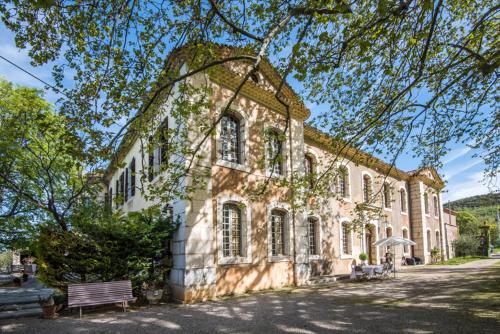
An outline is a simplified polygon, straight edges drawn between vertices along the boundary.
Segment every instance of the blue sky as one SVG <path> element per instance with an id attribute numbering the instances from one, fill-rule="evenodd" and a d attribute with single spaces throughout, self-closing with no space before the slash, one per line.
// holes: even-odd
<path id="1" fill-rule="evenodd" d="M 475 152 L 467 147 L 463 144 L 450 144 L 451 151 L 443 158 L 444 166 L 438 173 L 447 181 L 446 191 L 443 195 L 445 201 L 458 199 L 479 194 L 484 194 L 488 192 L 488 187 L 483 182 L 483 178 L 484 162 L 479 158 L 473 156 Z M 8 59 L 49 83 L 53 82 L 51 75 L 51 65 L 35 68 L 30 65 L 28 56 L 26 50 L 20 50 L 15 46 L 13 34 L 0 24 L 0 55 Z M 34 87 L 43 88 L 43 84 L 15 67 L 0 59 L 0 75 L 10 81 L 15 83 Z M 403 170 L 413 170 L 419 165 L 419 161 L 409 155 L 405 155 L 398 160 L 397 166 Z M 50 102 L 55 102 L 59 96 L 58 94 L 51 91 L 47 91 L 45 96 Z M 310 106 L 314 114 L 314 106 Z"/>

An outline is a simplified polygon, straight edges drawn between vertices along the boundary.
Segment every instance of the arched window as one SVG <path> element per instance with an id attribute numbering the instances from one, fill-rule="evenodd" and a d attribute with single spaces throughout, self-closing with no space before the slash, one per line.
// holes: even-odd
<path id="1" fill-rule="evenodd" d="M 346 255 L 347 254 L 351 254 L 352 250 L 351 230 L 350 229 L 349 225 L 347 222 L 343 222 L 345 223 L 342 223 L 342 236 L 341 234 L 342 240 L 342 254 Z"/>
<path id="2" fill-rule="evenodd" d="M 366 204 L 367 203 L 370 201 L 372 193 L 372 181 L 370 176 L 366 174 L 363 177 L 363 200 Z"/>
<path id="3" fill-rule="evenodd" d="M 338 171 L 337 194 L 343 198 L 347 198 L 350 196 L 349 191 L 349 172 L 347 168 L 345 166 L 341 166 Z"/>
<path id="4" fill-rule="evenodd" d="M 424 194 L 424 206 L 425 214 L 429 214 L 429 201 L 428 194 L 426 191 Z"/>
<path id="5" fill-rule="evenodd" d="M 286 241 L 286 213 L 284 210 L 274 209 L 271 212 L 271 242 L 272 254 L 273 256 L 288 255 Z"/>
<path id="6" fill-rule="evenodd" d="M 267 164 L 269 173 L 277 175 L 282 175 L 283 173 L 284 160 L 283 153 L 283 144 L 281 139 L 281 135 L 276 131 L 272 130 L 267 135 Z"/>
<path id="7" fill-rule="evenodd" d="M 436 217 L 439 216 L 439 208 L 438 199 L 436 195 L 434 195 L 433 198 L 433 202 L 434 214 Z"/>
<path id="8" fill-rule="evenodd" d="M 431 231 L 429 230 L 427 230 L 427 251 L 430 252 L 432 248 L 431 237 Z"/>
<path id="9" fill-rule="evenodd" d="M 386 230 L 386 238 L 392 237 L 392 227 L 387 227 Z M 387 252 L 390 252 L 390 246 L 387 246 Z"/>
<path id="10" fill-rule="evenodd" d="M 242 218 L 241 211 L 237 204 L 231 203 L 225 203 L 223 206 L 222 238 L 223 256 L 226 257 L 230 257 L 243 256 L 242 251 L 242 238 L 241 234 L 242 230 Z"/>
<path id="11" fill-rule="evenodd" d="M 305 172 L 305 176 L 307 181 L 310 188 L 313 188 L 314 184 L 314 161 L 311 155 L 306 154 L 304 160 Z"/>
<path id="12" fill-rule="evenodd" d="M 441 249 L 441 248 L 440 232 L 439 231 L 435 231 L 436 241 L 436 246 Z"/>
<path id="13" fill-rule="evenodd" d="M 229 162 L 241 164 L 242 162 L 242 155 L 241 153 L 242 149 L 242 145 L 240 120 L 233 115 L 229 114 L 225 114 L 221 120 L 221 159 Z"/>
<path id="14" fill-rule="evenodd" d="M 309 216 L 308 221 L 308 232 L 309 250 L 309 254 L 312 255 L 319 255 L 319 243 L 318 245 L 319 237 L 319 223 L 317 219 Z"/>
<path id="15" fill-rule="evenodd" d="M 400 190 L 400 196 L 401 208 L 401 212 L 407 212 L 407 199 L 406 190 L 402 188 Z"/>
<path id="16" fill-rule="evenodd" d="M 402 232 L 402 234 L 403 238 L 408 239 L 408 231 L 405 227 Z M 407 244 L 404 244 L 403 247 L 403 252 L 407 254 L 409 249 Z"/>
<path id="17" fill-rule="evenodd" d="M 385 208 L 391 208 L 392 204 L 392 200 L 391 191 L 389 183 L 384 183 L 383 188 L 383 203 Z"/>

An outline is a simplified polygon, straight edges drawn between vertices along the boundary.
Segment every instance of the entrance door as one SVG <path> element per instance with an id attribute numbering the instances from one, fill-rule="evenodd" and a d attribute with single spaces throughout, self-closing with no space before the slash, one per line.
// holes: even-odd
<path id="1" fill-rule="evenodd" d="M 374 263 L 373 261 L 372 242 L 372 234 L 370 230 L 366 230 L 365 233 L 365 243 L 366 253 L 368 257 L 368 262 L 369 264 L 373 264 Z"/>

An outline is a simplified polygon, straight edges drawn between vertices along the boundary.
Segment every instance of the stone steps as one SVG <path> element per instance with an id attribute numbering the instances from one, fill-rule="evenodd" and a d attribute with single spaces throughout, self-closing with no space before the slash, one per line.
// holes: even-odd
<path id="1" fill-rule="evenodd" d="M 37 304 L 37 308 L 27 308 L 23 309 L 15 310 L 4 311 L 0 312 L 0 320 L 5 319 L 14 319 L 26 317 L 38 317 L 42 315 L 42 311 L 41 307 Z"/>

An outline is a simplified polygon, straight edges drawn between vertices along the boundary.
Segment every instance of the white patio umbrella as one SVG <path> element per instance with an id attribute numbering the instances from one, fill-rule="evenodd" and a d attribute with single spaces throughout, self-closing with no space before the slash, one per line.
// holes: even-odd
<path id="1" fill-rule="evenodd" d="M 413 241 L 409 239 L 403 238 L 404 237 L 390 236 L 392 237 L 384 238 L 379 240 L 374 243 L 375 246 L 386 246 L 391 247 L 399 245 L 408 245 L 413 246 L 417 244 Z M 395 253 L 393 257 L 394 259 L 394 277 L 396 276 L 395 255 Z"/>

